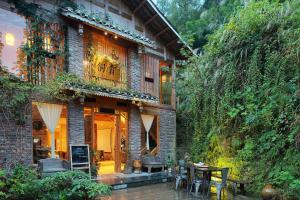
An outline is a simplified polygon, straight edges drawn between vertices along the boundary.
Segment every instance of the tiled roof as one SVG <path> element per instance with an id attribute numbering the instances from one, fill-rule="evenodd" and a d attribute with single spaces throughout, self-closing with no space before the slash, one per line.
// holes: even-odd
<path id="1" fill-rule="evenodd" d="M 65 87 L 68 91 L 69 90 L 77 92 L 80 92 L 87 95 L 91 95 L 108 97 L 113 98 L 135 101 L 139 101 L 147 103 L 158 103 L 158 98 L 149 94 L 142 93 L 134 91 L 128 91 L 113 89 L 102 87 L 98 87 L 81 84 L 78 84 L 74 85 L 68 85 Z"/>
<path id="2" fill-rule="evenodd" d="M 79 9 L 75 10 L 69 7 L 61 9 L 61 13 L 62 15 L 82 22 L 86 24 L 102 30 L 103 30 L 116 34 L 125 39 L 151 47 L 154 47 L 155 42 L 145 37 L 144 35 L 138 34 L 118 25 L 114 24 L 111 20 L 108 20 L 102 17 L 97 17 L 87 14 L 87 12 Z"/>

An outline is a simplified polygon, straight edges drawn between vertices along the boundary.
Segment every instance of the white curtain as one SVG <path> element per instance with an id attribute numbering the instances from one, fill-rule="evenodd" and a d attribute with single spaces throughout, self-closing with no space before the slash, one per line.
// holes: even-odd
<path id="1" fill-rule="evenodd" d="M 149 132 L 153 122 L 154 118 L 154 116 L 153 115 L 141 114 L 141 116 L 144 126 L 146 130 L 147 135 L 146 138 L 146 146 L 147 150 L 150 150 L 149 143 Z"/>
<path id="2" fill-rule="evenodd" d="M 112 152 L 112 129 L 110 128 L 106 128 L 108 129 L 98 129 L 97 132 L 97 150 L 103 150 L 105 152 Z"/>
<path id="3" fill-rule="evenodd" d="M 47 127 L 51 133 L 51 157 L 54 158 L 55 158 L 55 151 L 54 136 L 55 138 L 54 132 L 58 122 L 60 118 L 61 113 L 63 106 L 61 105 L 56 104 L 40 103 L 36 103 L 37 107 Z"/>

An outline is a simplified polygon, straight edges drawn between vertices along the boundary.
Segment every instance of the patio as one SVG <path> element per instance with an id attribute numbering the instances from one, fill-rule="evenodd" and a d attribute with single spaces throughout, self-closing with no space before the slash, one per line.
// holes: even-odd
<path id="1" fill-rule="evenodd" d="M 188 194 L 184 189 L 181 189 L 177 191 L 174 188 L 174 183 L 170 182 L 166 183 L 164 183 L 145 186 L 139 187 L 120 190 L 113 191 L 112 196 L 110 197 L 105 198 L 105 200 L 191 200 L 198 199 L 213 200 L 217 199 L 215 193 L 212 193 L 210 199 L 205 196 L 198 195 L 197 197 L 193 196 L 192 194 Z M 226 196 L 221 198 L 230 200 L 232 199 L 239 200 L 254 200 L 254 199 L 240 195 L 238 195 L 234 197 L 230 193 L 224 195 Z"/>

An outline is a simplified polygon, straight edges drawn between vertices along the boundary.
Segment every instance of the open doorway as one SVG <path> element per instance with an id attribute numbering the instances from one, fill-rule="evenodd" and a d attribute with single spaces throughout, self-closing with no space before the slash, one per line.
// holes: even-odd
<path id="1" fill-rule="evenodd" d="M 85 129 L 85 143 L 90 146 L 92 158 L 91 158 L 94 165 L 97 166 L 97 171 L 99 175 L 116 173 L 124 171 L 126 167 L 128 151 L 128 113 L 124 111 L 120 110 L 115 110 L 112 112 L 108 113 L 108 109 L 104 109 L 100 110 L 94 107 L 84 107 Z"/>
<path id="2" fill-rule="evenodd" d="M 107 114 L 100 114 L 96 113 L 94 116 L 94 133 L 95 131 L 94 147 L 97 153 L 98 160 L 97 160 L 99 168 L 98 173 L 101 174 L 110 174 L 115 172 L 115 168 L 116 162 L 117 161 L 115 153 L 116 139 L 116 128 L 117 130 L 116 123 L 116 117 L 115 115 Z"/>

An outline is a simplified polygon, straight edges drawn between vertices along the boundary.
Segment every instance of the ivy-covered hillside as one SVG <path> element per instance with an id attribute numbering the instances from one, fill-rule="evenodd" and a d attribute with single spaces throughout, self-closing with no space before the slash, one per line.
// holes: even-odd
<path id="1" fill-rule="evenodd" d="M 239 8 L 237 13 L 228 19 L 228 22 L 209 35 L 207 44 L 203 48 L 204 55 L 190 58 L 188 64 L 181 69 L 177 85 L 180 101 L 179 114 L 186 119 L 178 118 L 179 128 L 186 130 L 184 134 L 193 144 L 189 146 L 195 161 L 201 161 L 220 166 L 229 166 L 232 170 L 230 174 L 250 182 L 250 191 L 259 192 L 266 183 L 271 183 L 286 197 L 297 199 L 300 195 L 300 117 L 299 113 L 300 91 L 300 2 L 296 0 L 282 2 L 265 0 L 251 3 Z M 183 132 L 179 137 L 183 138 Z"/>

